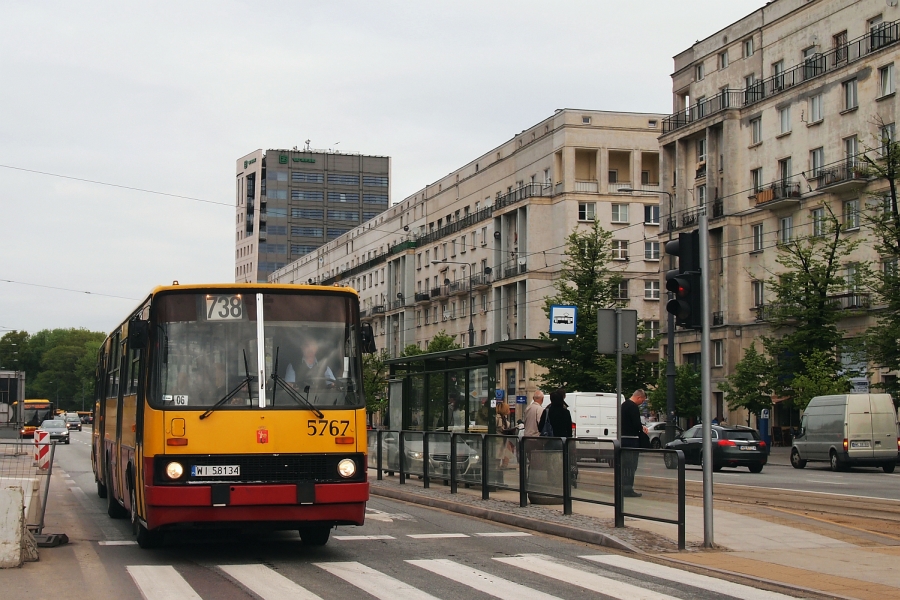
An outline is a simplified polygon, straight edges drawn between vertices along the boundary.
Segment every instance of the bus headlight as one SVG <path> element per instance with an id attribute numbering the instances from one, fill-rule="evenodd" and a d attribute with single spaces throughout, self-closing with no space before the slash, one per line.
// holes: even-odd
<path id="1" fill-rule="evenodd" d="M 183 467 L 180 463 L 176 462 L 170 462 L 166 467 L 165 471 L 167 476 L 172 480 L 176 480 L 182 477 L 184 471 Z"/>
<path id="2" fill-rule="evenodd" d="M 356 472 L 356 463 L 351 459 L 347 458 L 342 460 L 338 464 L 337 469 L 341 477 L 348 478 L 352 477 Z"/>

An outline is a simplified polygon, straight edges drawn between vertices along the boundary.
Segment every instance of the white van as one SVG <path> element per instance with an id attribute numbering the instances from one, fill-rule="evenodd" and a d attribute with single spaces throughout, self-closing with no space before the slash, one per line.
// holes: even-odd
<path id="1" fill-rule="evenodd" d="M 584 438 L 617 439 L 617 406 L 615 393 L 589 392 L 568 392 L 565 400 L 569 407 L 575 429 L 573 433 L 573 437 Z M 607 453 L 601 452 L 604 448 L 608 449 L 607 445 L 596 442 L 578 441 L 576 445 L 576 455 L 578 459 L 585 458 L 592 458 L 598 461 L 608 459 Z"/>
<path id="2" fill-rule="evenodd" d="M 891 396 L 887 394 L 843 394 L 845 395 L 821 396 L 812 399 L 803 414 L 798 434 L 794 437 L 790 456 L 792 466 L 799 469 L 804 467 L 808 461 L 829 461 L 833 471 L 842 470 L 850 466 L 881 466 L 886 473 L 893 473 L 898 455 L 898 433 L 897 416 Z"/>

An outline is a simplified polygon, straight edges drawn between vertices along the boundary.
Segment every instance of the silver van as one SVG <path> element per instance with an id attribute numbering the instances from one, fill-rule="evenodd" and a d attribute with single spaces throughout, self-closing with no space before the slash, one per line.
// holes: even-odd
<path id="1" fill-rule="evenodd" d="M 846 394 L 829 396 L 818 396 L 811 400 L 802 417 L 799 431 L 793 440 L 790 459 L 793 467 L 799 469 L 805 467 L 807 461 L 829 461 L 832 471 L 839 471 L 851 466 L 871 466 L 882 467 L 886 473 L 893 473 L 898 455 L 898 431 L 897 416 L 891 396 L 887 394 Z"/>

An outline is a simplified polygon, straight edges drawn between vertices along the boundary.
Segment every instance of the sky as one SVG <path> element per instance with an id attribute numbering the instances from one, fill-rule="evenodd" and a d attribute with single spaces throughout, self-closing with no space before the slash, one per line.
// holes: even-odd
<path id="1" fill-rule="evenodd" d="M 234 281 L 235 160 L 253 150 L 302 146 L 392 157 L 392 203 L 404 198 L 563 108 L 670 113 L 672 56 L 764 5 L 764 0 L 645 0 L 637 4 L 608 0 L 539 2 L 531 0 L 395 2 L 248 2 L 228 0 L 171 3 L 32 1 L 5 1 L 0 36 L 0 224 L 0 332 L 73 327 L 109 332 L 158 284 Z"/>

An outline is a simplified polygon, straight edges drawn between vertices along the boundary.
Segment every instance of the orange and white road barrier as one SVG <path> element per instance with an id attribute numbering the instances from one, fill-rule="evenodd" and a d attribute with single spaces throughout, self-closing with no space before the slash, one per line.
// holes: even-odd
<path id="1" fill-rule="evenodd" d="M 34 436 L 35 451 L 34 452 L 34 459 L 40 469 L 48 469 L 50 457 L 50 436 L 49 432 L 36 430 Z"/>

